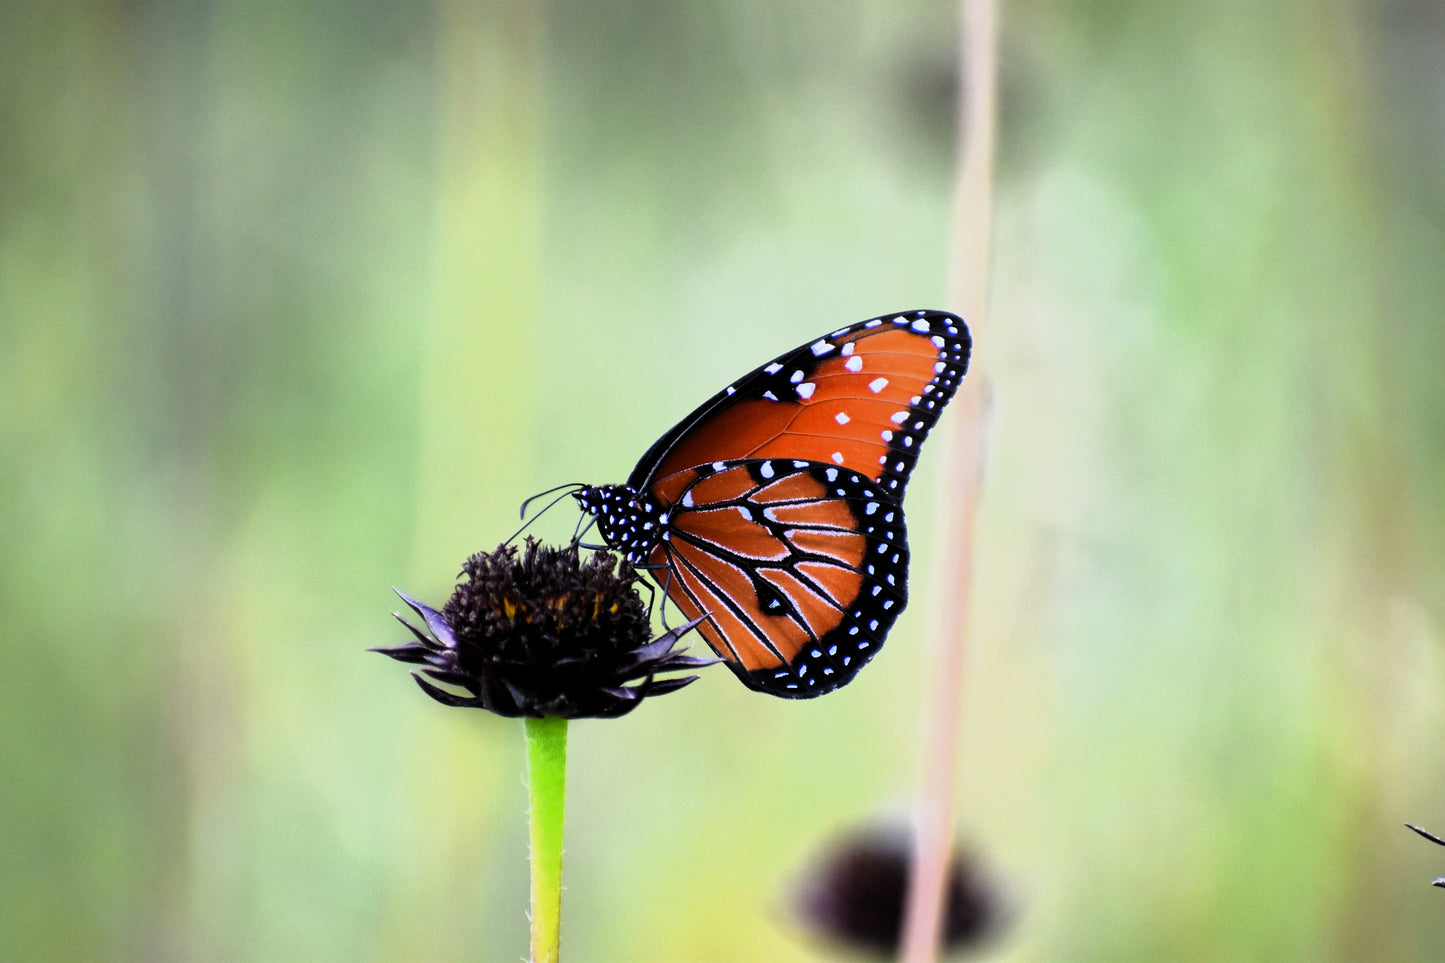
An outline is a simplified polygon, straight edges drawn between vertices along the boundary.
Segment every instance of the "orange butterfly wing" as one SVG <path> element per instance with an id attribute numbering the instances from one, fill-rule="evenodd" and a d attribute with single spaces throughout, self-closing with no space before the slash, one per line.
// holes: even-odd
<path id="1" fill-rule="evenodd" d="M 963 320 L 945 312 L 917 311 L 877 318 L 844 328 L 784 355 L 746 375 L 707 401 L 660 439 L 641 459 L 627 482 L 635 491 L 649 490 L 667 503 L 679 497 L 687 469 L 720 461 L 775 458 L 806 460 L 848 468 L 874 481 L 900 500 L 915 463 L 919 447 L 966 372 L 971 343 Z"/>
<path id="2" fill-rule="evenodd" d="M 908 555 L 902 509 L 876 482 L 848 469 L 797 459 L 749 459 L 699 467 L 668 514 L 667 531 L 649 560 L 667 570 L 655 575 L 686 618 L 705 617 L 698 630 L 747 686 L 791 698 L 818 696 L 847 683 L 873 657 L 905 603 Z"/>

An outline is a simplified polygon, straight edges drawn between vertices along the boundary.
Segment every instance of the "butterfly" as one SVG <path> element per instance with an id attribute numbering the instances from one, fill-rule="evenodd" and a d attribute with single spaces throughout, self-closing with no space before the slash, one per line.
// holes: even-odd
<path id="1" fill-rule="evenodd" d="M 794 349 L 738 379 L 693 411 L 647 450 L 624 485 L 581 486 L 571 494 L 595 520 L 602 539 L 632 563 L 649 571 L 667 596 L 746 686 L 784 698 L 814 698 L 848 683 L 877 652 L 907 600 L 908 551 L 902 499 L 921 446 L 966 372 L 972 343 L 966 323 L 951 313 L 921 310 L 883 316 L 842 328 Z"/>

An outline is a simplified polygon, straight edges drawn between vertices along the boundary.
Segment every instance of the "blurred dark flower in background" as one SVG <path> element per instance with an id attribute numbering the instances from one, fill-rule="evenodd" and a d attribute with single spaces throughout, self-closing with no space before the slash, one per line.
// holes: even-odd
<path id="1" fill-rule="evenodd" d="M 811 932 L 839 946 L 867 954 L 890 957 L 897 953 L 902 929 L 913 842 L 905 831 L 875 826 L 835 839 L 801 880 L 795 903 L 797 916 Z M 973 948 L 999 931 L 1002 915 L 999 896 L 980 867 L 966 853 L 955 853 L 947 882 L 941 943 L 943 954 Z"/>
<path id="2" fill-rule="evenodd" d="M 685 623 L 652 640 L 648 612 L 637 592 L 638 575 L 631 566 L 606 553 L 592 554 L 583 562 L 577 547 L 553 548 L 529 539 L 520 558 L 516 546 L 503 545 L 493 552 L 475 554 L 465 562 L 456 590 L 441 613 L 397 591 L 424 624 L 425 632 L 396 615 L 417 640 L 399 647 L 373 650 L 404 662 L 427 666 L 413 676 L 429 696 L 448 706 L 482 708 L 503 716 L 618 717 L 632 710 L 646 697 L 675 691 L 697 679 L 696 675 L 656 679 L 655 674 L 715 664 L 716 659 L 689 657 L 676 647 L 683 635 L 697 623 Z M 425 677 L 466 690 L 467 697 L 432 684 Z"/>

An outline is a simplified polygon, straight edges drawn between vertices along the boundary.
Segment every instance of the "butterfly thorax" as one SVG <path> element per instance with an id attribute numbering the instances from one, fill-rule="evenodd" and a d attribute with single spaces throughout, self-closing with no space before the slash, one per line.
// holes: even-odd
<path id="1" fill-rule="evenodd" d="M 573 494 L 582 509 L 596 517 L 599 531 L 606 543 L 618 551 L 631 563 L 640 564 L 648 560 L 662 535 L 667 522 L 667 516 L 654 500 L 625 485 L 585 486 Z"/>

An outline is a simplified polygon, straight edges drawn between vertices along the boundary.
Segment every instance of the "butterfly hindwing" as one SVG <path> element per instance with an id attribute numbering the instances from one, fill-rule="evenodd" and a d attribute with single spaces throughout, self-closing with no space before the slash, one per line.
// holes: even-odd
<path id="1" fill-rule="evenodd" d="M 657 574 L 672 601 L 687 618 L 706 617 L 698 629 L 748 687 L 790 698 L 817 696 L 845 684 L 874 656 L 907 600 L 908 553 L 902 507 L 876 481 L 842 467 L 797 459 L 751 459 L 711 464 L 689 471 L 687 483 L 667 514 L 667 535 L 656 546 L 651 561 L 666 568 Z"/>

